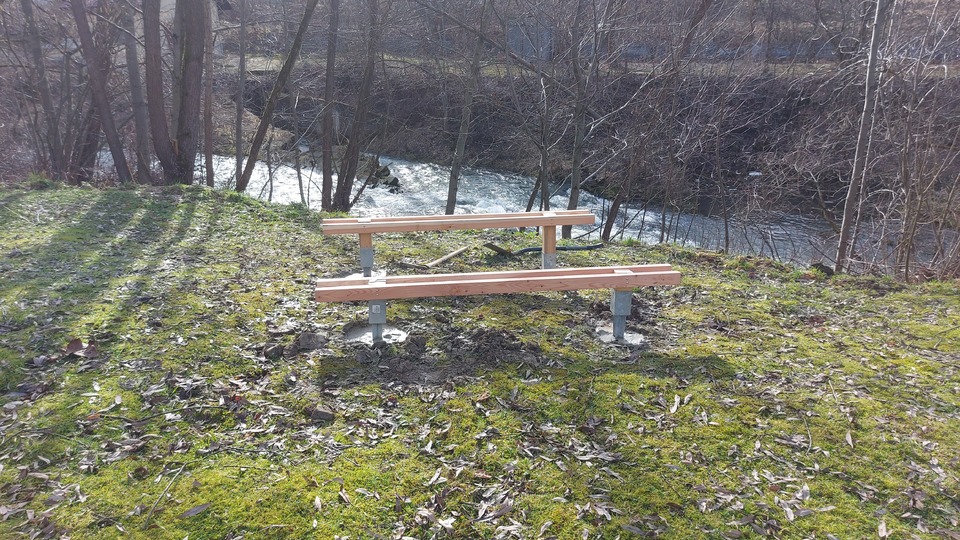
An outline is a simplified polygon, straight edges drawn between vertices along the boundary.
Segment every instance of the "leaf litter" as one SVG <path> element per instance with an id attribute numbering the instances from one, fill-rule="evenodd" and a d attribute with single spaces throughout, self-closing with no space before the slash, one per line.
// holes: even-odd
<path id="1" fill-rule="evenodd" d="M 189 224 L 180 239 L 152 227 L 133 231 L 111 244 L 100 262 L 66 267 L 55 257 L 39 258 L 25 250 L 3 260 L 28 284 L 45 285 L 44 268 L 72 272 L 77 292 L 61 282 L 63 296 L 19 300 L 18 316 L 1 319 L 0 350 L 19 350 L 27 357 L 0 408 L 0 526 L 29 537 L 88 537 L 104 526 L 127 532 L 150 522 L 184 533 L 216 514 L 223 537 L 266 529 L 331 532 L 336 523 L 362 514 L 367 532 L 389 537 L 594 538 L 641 536 L 792 537 L 811 526 L 845 536 L 926 535 L 949 538 L 958 525 L 957 489 L 958 351 L 938 337 L 903 337 L 903 345 L 876 338 L 869 329 L 891 332 L 899 324 L 957 325 L 957 301 L 938 292 L 941 308 L 915 308 L 901 291 L 860 281 L 820 282 L 816 292 L 772 262 L 730 259 L 753 267 L 751 279 L 728 286 L 696 264 L 683 267 L 700 285 L 637 294 L 644 315 L 633 322 L 655 337 L 653 350 L 625 353 L 597 345 L 586 330 L 598 304 L 588 293 L 510 298 L 567 336 L 554 342 L 542 338 L 543 328 L 495 311 L 476 298 L 400 306 L 399 320 L 412 330 L 409 342 L 400 347 L 372 348 L 343 343 L 338 329 L 359 315 L 352 306 L 313 305 L 308 283 L 330 263 L 352 265 L 351 245 L 321 242 L 299 214 L 284 218 L 279 209 L 244 203 L 225 206 L 219 222 Z M 232 505 L 255 493 L 282 493 L 295 478 L 310 478 L 293 498 L 316 514 L 301 522 L 283 512 L 256 526 Z M 183 195 L 149 194 L 127 203 L 185 212 L 184 200 L 206 205 L 202 190 Z M 100 290 L 111 302 L 78 289 L 126 272 L 132 278 L 118 288 Z M 246 492 L 233 500 L 203 498 L 210 486 L 224 482 Z M 860 296 L 865 292 L 903 310 L 889 319 Z M 112 227 L 106 225 L 69 255 L 80 260 Z M 266 235 L 247 221 L 249 214 L 284 232 L 284 239 Z M 651 257 L 697 258 L 697 254 L 653 250 Z M 399 238 L 388 238 L 383 250 L 408 249 Z M 120 498 L 98 487 L 101 476 Z M 83 512 L 96 500 L 98 517 Z"/>

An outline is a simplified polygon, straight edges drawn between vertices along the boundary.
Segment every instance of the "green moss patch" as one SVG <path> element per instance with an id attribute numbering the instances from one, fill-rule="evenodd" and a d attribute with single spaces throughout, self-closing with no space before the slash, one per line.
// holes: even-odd
<path id="1" fill-rule="evenodd" d="M 0 192 L 0 504 L 0 537 L 68 535 L 72 538 L 419 538 L 840 537 L 949 537 L 960 525 L 960 295 L 956 281 L 906 285 L 883 279 L 823 275 L 760 258 L 733 257 L 668 246 L 610 245 L 594 252 L 561 252 L 563 266 L 670 262 L 685 275 L 681 287 L 637 290 L 628 328 L 648 335 L 650 347 L 638 351 L 602 345 L 593 330 L 610 316 L 607 290 L 410 300 L 391 303 L 389 320 L 411 333 L 406 343 L 373 349 L 344 341 L 343 327 L 365 319 L 364 305 L 313 302 L 312 281 L 358 271 L 356 239 L 323 236 L 320 216 L 302 208 L 268 205 L 241 195 L 194 188 L 93 191 L 73 189 Z M 391 274 L 403 273 L 465 245 L 475 246 L 432 272 L 536 268 L 538 256 L 504 257 L 481 247 L 485 241 L 513 249 L 540 244 L 532 232 L 481 231 L 377 236 L 377 262 Z"/>

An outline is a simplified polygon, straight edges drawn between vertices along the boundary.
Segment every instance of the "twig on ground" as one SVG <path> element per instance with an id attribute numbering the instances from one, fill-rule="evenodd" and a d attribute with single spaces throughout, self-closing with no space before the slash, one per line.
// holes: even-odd
<path id="1" fill-rule="evenodd" d="M 811 453 L 813 448 L 812 441 L 812 433 L 809 427 L 805 414 L 801 410 L 801 418 L 802 418 L 808 434 L 808 438 L 807 453 Z"/>
<path id="2" fill-rule="evenodd" d="M 189 462 L 188 462 L 181 465 L 174 476 L 167 485 L 163 491 L 151 507 L 147 514 L 145 521 L 141 528 L 142 530 L 146 530 L 149 526 L 154 512 L 160 502 L 170 489 L 175 482 L 185 469 Z"/>
<path id="3" fill-rule="evenodd" d="M 208 405 L 196 405 L 194 406 L 188 406 L 177 409 L 162 412 L 147 416 L 140 419 L 133 419 L 119 415 L 100 414 L 100 418 L 115 419 L 130 423 L 141 423 L 158 417 L 185 411 L 188 410 L 211 409 L 216 409 L 229 410 L 229 407 Z"/>

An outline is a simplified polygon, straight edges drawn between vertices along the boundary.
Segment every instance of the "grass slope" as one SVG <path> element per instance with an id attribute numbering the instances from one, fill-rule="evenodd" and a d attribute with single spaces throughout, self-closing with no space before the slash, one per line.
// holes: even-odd
<path id="1" fill-rule="evenodd" d="M 365 318 L 364 306 L 314 303 L 310 286 L 314 278 L 347 274 L 357 267 L 355 238 L 324 238 L 317 214 L 206 189 L 0 191 L 0 537 L 143 538 L 613 538 L 617 537 L 960 538 L 960 297 L 956 281 L 907 286 L 879 278 L 825 277 L 766 260 L 728 257 L 668 247 L 612 246 L 597 251 L 561 253 L 564 266 L 669 261 L 685 274 L 682 287 L 638 290 L 630 326 L 651 336 L 651 348 L 640 353 L 601 345 L 592 329 L 606 313 L 606 291 L 431 299 L 392 303 L 391 321 L 412 333 L 405 345 L 374 349 L 342 340 L 343 327 Z M 378 259 L 390 273 L 405 272 L 401 260 L 429 261 L 459 246 L 491 241 L 513 248 L 539 244 L 529 233 L 484 232 L 384 236 L 377 241 Z M 442 271 L 536 267 L 537 258 L 507 259 L 478 248 L 446 264 Z"/>

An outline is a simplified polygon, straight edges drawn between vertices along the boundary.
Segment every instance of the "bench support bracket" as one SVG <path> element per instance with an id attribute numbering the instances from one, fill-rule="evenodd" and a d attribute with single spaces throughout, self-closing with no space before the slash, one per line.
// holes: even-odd
<path id="1" fill-rule="evenodd" d="M 364 277 L 371 277 L 374 263 L 374 249 L 372 239 L 372 234 L 362 234 L 359 235 L 360 253 L 360 263 Z"/>
<path id="2" fill-rule="evenodd" d="M 613 315 L 613 335 L 616 340 L 623 340 L 625 335 L 626 321 L 631 312 L 632 294 L 632 289 L 619 290 L 612 290 L 611 301 L 611 311 Z"/>
<path id="3" fill-rule="evenodd" d="M 557 265 L 556 226 L 544 226 L 541 231 L 543 238 L 542 261 L 542 269 L 549 269 L 556 268 Z"/>
<path id="4" fill-rule="evenodd" d="M 370 247 L 371 248 L 360 248 L 360 263 L 364 277 L 372 277 L 372 270 L 374 263 L 374 248 Z"/>
<path id="5" fill-rule="evenodd" d="M 371 327 L 373 343 L 383 342 L 383 329 L 386 322 L 386 301 L 378 300 L 374 300 L 368 302 L 368 321 Z"/>

